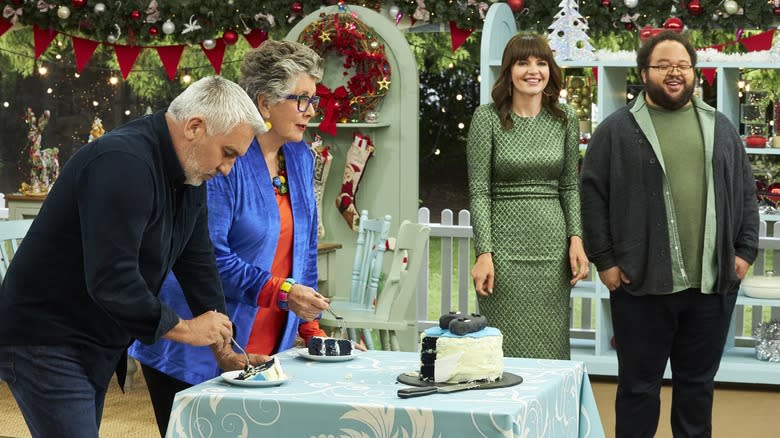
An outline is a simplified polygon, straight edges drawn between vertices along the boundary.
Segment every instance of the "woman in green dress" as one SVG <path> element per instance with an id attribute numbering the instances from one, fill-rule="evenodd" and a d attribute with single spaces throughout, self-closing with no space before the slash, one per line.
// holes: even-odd
<path id="1" fill-rule="evenodd" d="M 540 35 L 520 33 L 511 38 L 504 50 L 500 72 L 492 91 L 493 103 L 480 106 L 475 112 L 470 127 L 467 150 L 470 198 L 477 258 L 472 270 L 480 311 L 492 326 L 499 328 L 504 334 L 504 352 L 505 356 L 559 359 L 569 359 L 570 289 L 576 282 L 588 276 L 589 266 L 581 238 L 577 166 L 579 157 L 579 129 L 577 115 L 571 107 L 557 102 L 562 84 L 561 72 L 545 39 Z"/>

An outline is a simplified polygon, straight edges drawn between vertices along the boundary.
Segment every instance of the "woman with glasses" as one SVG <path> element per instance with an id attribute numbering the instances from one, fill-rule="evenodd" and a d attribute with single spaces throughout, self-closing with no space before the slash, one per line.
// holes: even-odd
<path id="1" fill-rule="evenodd" d="M 237 160 L 230 175 L 212 178 L 207 184 L 210 233 L 225 294 L 228 314 L 235 325 L 235 340 L 249 353 L 253 362 L 294 346 L 299 336 L 306 342 L 313 336 L 326 336 L 315 319 L 328 305 L 328 300 L 317 292 L 317 215 L 313 184 L 313 157 L 303 135 L 320 102 L 315 89 L 322 76 L 322 58 L 309 48 L 296 42 L 270 40 L 245 55 L 241 69 L 240 84 L 255 102 L 266 123 L 267 132 L 257 135 L 246 154 Z M 136 342 L 131 349 L 131 355 L 140 361 L 150 392 L 160 432 L 165 435 L 174 393 L 214 377 L 220 373 L 213 355 L 208 348 L 182 348 L 175 343 L 163 342 L 148 346 Z M 170 276 L 160 296 L 183 316 L 187 307 L 175 278 Z"/>

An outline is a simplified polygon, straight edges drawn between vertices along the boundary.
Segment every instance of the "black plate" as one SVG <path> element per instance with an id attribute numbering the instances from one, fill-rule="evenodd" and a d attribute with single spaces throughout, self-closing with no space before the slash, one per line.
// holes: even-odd
<path id="1" fill-rule="evenodd" d="M 523 379 L 521 376 L 507 372 L 504 372 L 499 380 L 493 382 L 485 383 L 474 389 L 488 389 L 508 387 L 522 383 Z M 418 372 L 412 372 L 408 373 L 403 373 L 397 376 L 397 381 L 404 384 L 423 387 L 432 386 L 443 387 L 453 385 L 452 383 L 440 383 L 430 382 L 419 380 Z"/>

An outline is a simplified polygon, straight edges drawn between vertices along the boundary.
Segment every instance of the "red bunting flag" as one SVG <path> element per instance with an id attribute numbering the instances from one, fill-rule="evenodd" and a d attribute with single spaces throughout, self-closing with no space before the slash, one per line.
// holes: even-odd
<path id="1" fill-rule="evenodd" d="M 598 67 L 592 67 L 592 73 L 594 80 L 595 83 L 598 83 Z"/>
<path id="2" fill-rule="evenodd" d="M 216 39 L 216 45 L 214 48 L 209 50 L 204 47 L 201 42 L 201 47 L 204 53 L 209 60 L 213 67 L 216 74 L 219 75 L 221 72 L 221 67 L 223 60 L 226 45 L 221 37 L 220 39 Z"/>
<path id="3" fill-rule="evenodd" d="M 127 46 L 115 45 L 113 46 L 118 63 L 119 63 L 123 78 L 126 80 L 129 75 L 136 60 L 139 55 L 142 48 L 139 46 Z"/>
<path id="4" fill-rule="evenodd" d="M 168 76 L 169 80 L 174 80 L 183 51 L 185 47 L 184 45 L 177 45 L 175 46 L 164 46 L 156 47 L 157 52 L 165 69 Z"/>
<path id="5" fill-rule="evenodd" d="M 701 68 L 701 73 L 704 78 L 709 85 L 712 86 L 713 84 L 716 73 L 716 68 Z"/>
<path id="6" fill-rule="evenodd" d="M 35 25 L 33 26 L 34 40 L 34 56 L 36 60 L 42 55 L 49 46 L 53 40 L 59 33 L 53 29 L 42 29 Z"/>
<path id="7" fill-rule="evenodd" d="M 257 48 L 259 46 L 268 39 L 268 35 L 266 31 L 261 29 L 254 29 L 249 33 L 244 35 L 245 38 L 253 48 Z"/>
<path id="8" fill-rule="evenodd" d="M 0 36 L 1 36 L 14 25 L 10 22 L 2 19 L 0 19 Z"/>
<path id="9" fill-rule="evenodd" d="M 81 73 L 96 49 L 98 45 L 98 42 L 71 36 L 76 62 L 76 69 L 78 73 Z"/>
<path id="10" fill-rule="evenodd" d="M 775 29 L 771 29 L 771 30 L 758 34 L 748 37 L 739 39 L 739 41 L 749 52 L 756 51 L 771 50 L 773 38 Z"/>
<path id="11" fill-rule="evenodd" d="M 449 25 L 451 34 L 451 41 L 452 51 L 455 52 L 466 40 L 471 34 L 475 30 L 471 29 L 464 29 L 458 28 L 457 24 L 453 21 L 449 21 Z"/>

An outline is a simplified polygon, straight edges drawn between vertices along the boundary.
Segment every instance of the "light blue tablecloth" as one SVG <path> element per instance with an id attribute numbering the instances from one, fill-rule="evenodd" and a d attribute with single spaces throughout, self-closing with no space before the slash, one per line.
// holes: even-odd
<path id="1" fill-rule="evenodd" d="M 419 369 L 419 353 L 369 351 L 348 362 L 314 362 L 298 357 L 295 349 L 278 354 L 284 369 L 292 378 L 281 386 L 256 388 L 234 386 L 217 378 L 178 393 L 174 402 L 167 437 L 211 437 L 392 438 L 508 437 L 600 438 L 605 436 L 588 377 L 583 362 L 506 358 L 504 371 L 523 376 L 524 382 L 513 387 L 482 390 L 472 390 L 405 399 L 397 398 L 397 390 L 407 386 L 395 382 L 398 374 Z"/>

